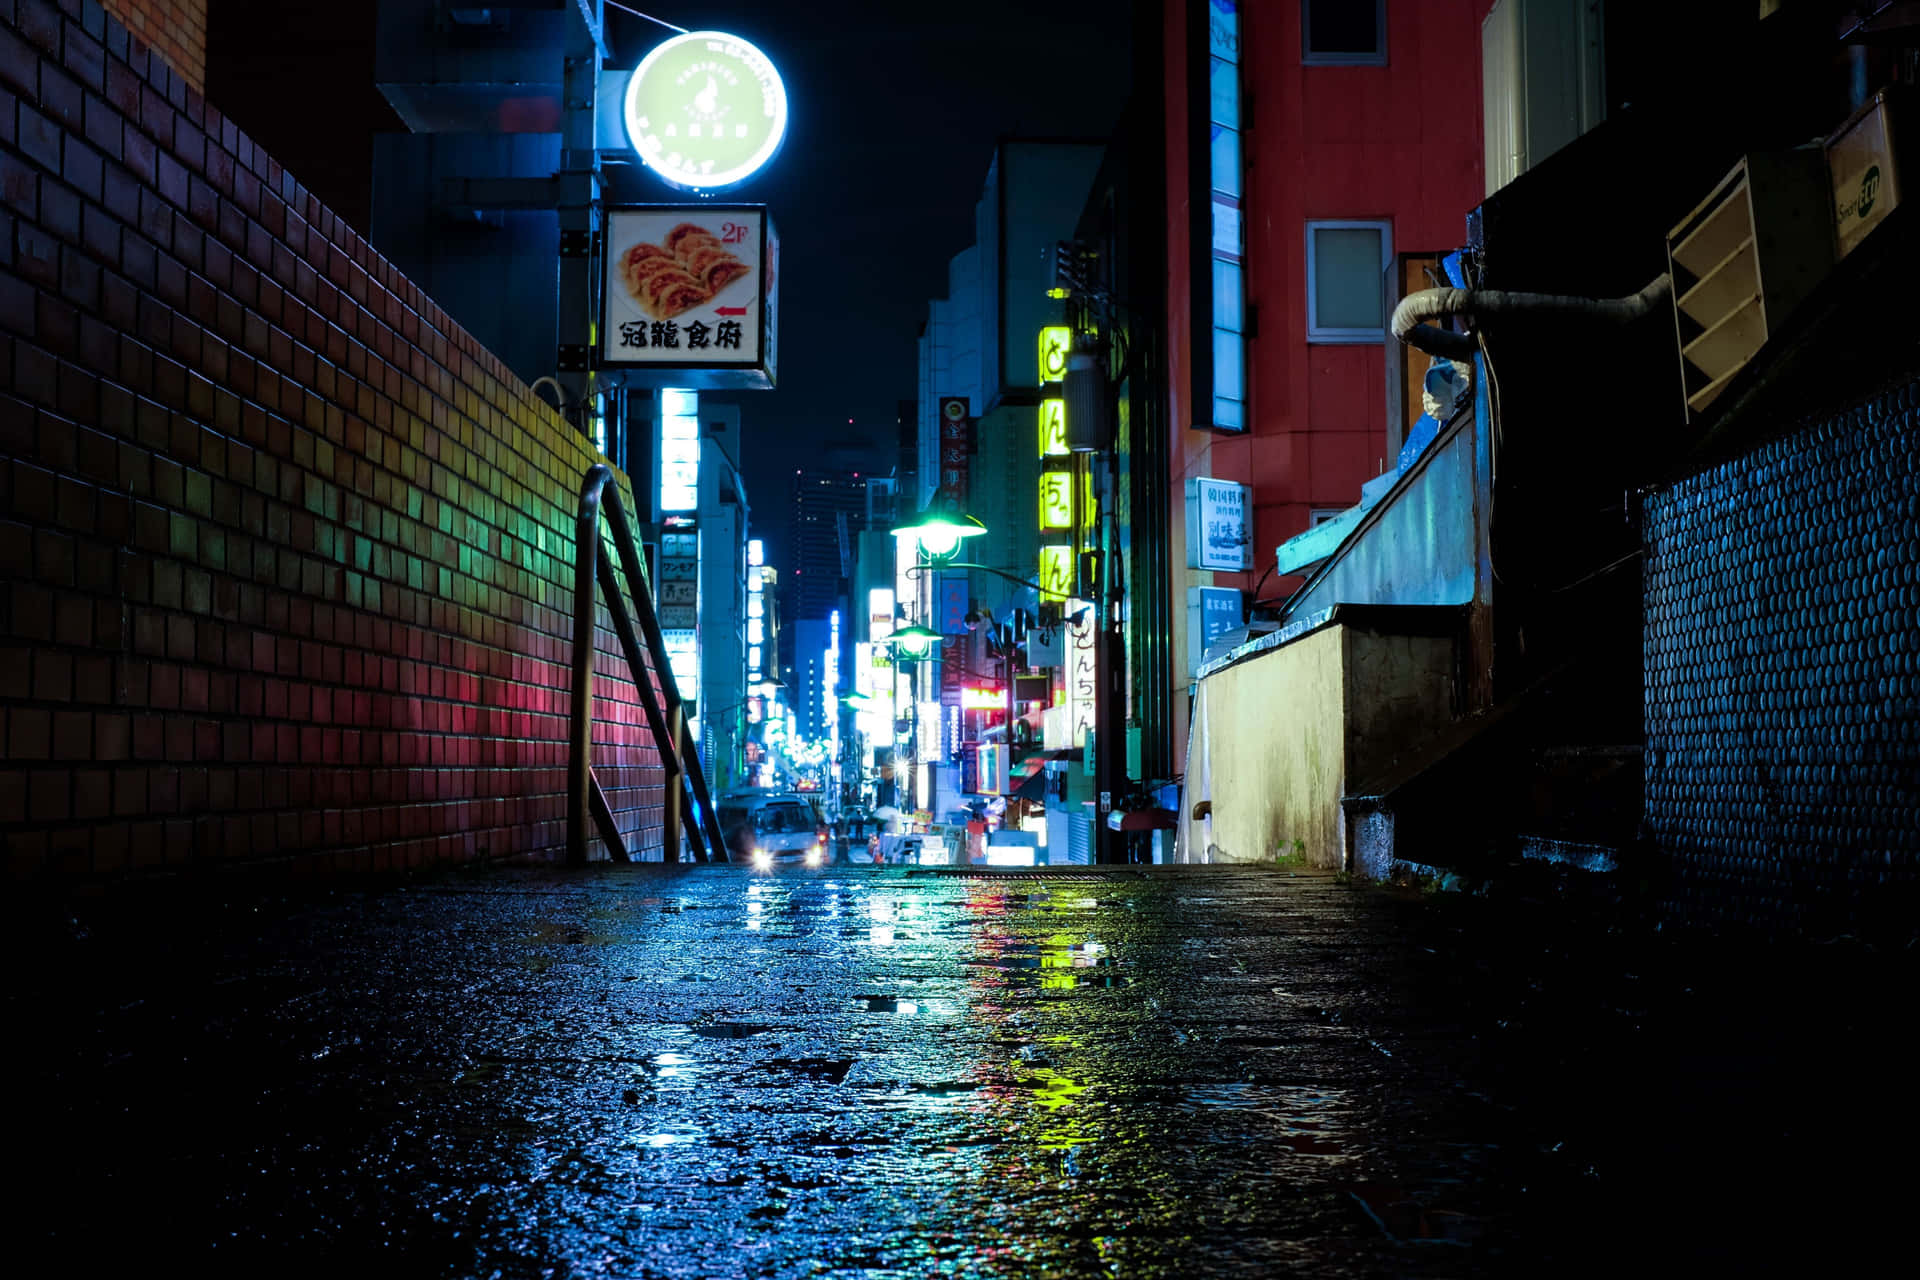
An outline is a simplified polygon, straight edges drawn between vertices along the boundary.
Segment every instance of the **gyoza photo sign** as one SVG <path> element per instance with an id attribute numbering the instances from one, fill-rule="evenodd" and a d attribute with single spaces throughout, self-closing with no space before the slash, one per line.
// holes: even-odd
<path id="1" fill-rule="evenodd" d="M 661 379 L 635 378 L 636 385 L 669 385 L 700 389 L 771 389 L 775 380 L 775 334 L 779 249 L 763 206 L 698 205 L 618 207 L 607 210 L 599 367 L 662 374 Z"/>

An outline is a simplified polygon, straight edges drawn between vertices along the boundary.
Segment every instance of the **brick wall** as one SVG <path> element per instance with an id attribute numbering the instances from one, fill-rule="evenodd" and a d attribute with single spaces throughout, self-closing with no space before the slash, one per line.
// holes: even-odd
<path id="1" fill-rule="evenodd" d="M 581 474 L 598 458 L 520 381 L 91 0 L 0 0 L 0 745 L 0 837 L 14 878 L 95 876 L 249 862 L 315 871 L 399 868 L 560 851 L 563 842 L 573 510 Z M 633 844 L 657 846 L 661 772 L 603 614 L 596 766 Z"/>
<path id="2" fill-rule="evenodd" d="M 204 90 L 207 41 L 207 0 L 100 0 L 106 12 L 126 27 L 134 38 L 142 41 L 165 58 L 175 72 L 193 89 Z M 56 0 L 33 0 L 37 4 L 52 9 Z"/>

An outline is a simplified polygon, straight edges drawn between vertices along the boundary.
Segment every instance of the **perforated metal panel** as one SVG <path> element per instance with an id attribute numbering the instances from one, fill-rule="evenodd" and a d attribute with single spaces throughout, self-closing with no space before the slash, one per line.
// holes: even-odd
<path id="1" fill-rule="evenodd" d="M 1920 886 L 1920 384 L 1908 383 L 1656 495 L 1645 505 L 1649 555 L 1645 572 L 1646 812 L 1650 840 L 1671 861 L 1673 905 L 1683 916 L 1782 924 L 1820 934 L 1877 925 L 1910 928 Z"/>
<path id="2" fill-rule="evenodd" d="M 1093 863 L 1094 829 L 1092 819 L 1082 813 L 1071 813 L 1069 857 L 1074 864 L 1086 865 Z"/>

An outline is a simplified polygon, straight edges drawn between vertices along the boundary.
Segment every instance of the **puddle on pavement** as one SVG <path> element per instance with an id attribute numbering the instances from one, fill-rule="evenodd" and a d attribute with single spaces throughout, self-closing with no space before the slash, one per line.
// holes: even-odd
<path id="1" fill-rule="evenodd" d="M 1180 1102 L 1181 1109 L 1208 1112 L 1229 1112 L 1244 1121 L 1257 1120 L 1246 1136 L 1258 1144 L 1304 1156 L 1335 1157 L 1349 1154 L 1343 1140 L 1353 1121 L 1351 1102 L 1340 1092 L 1308 1087 L 1234 1082 L 1189 1086 Z"/>
<path id="2" fill-rule="evenodd" d="M 600 946 L 609 945 L 620 940 L 615 935 L 592 931 L 586 926 L 576 923 L 542 922 L 533 926 L 527 938 L 529 942 L 542 945 L 567 945 Z"/>
<path id="3" fill-rule="evenodd" d="M 1474 1215 L 1430 1204 L 1405 1188 L 1377 1183 L 1358 1183 L 1347 1186 L 1347 1194 L 1363 1213 L 1387 1237 L 1398 1242 L 1413 1242 L 1425 1245 L 1471 1245 L 1486 1229 L 1486 1220 Z"/>
<path id="4" fill-rule="evenodd" d="M 673 1052 L 662 1052 L 650 1055 L 641 1062 L 637 1072 L 649 1077 L 657 1088 L 671 1090 L 691 1088 L 703 1076 L 713 1070 L 690 1055 Z"/>
<path id="5" fill-rule="evenodd" d="M 768 1032 L 772 1029 L 769 1025 L 730 1021 L 707 1023 L 689 1027 L 693 1034 L 712 1039 L 742 1039 Z"/>
<path id="6" fill-rule="evenodd" d="M 967 965 L 1005 970 L 1022 981 L 1035 981 L 1044 989 L 1083 987 L 1115 987 L 1128 985 L 1132 978 L 1112 971 L 1123 962 L 1099 941 L 1073 935 L 1057 936 L 1044 942 L 1021 942 L 1001 943 L 985 948 L 984 953 L 967 959 Z"/>
<path id="7" fill-rule="evenodd" d="M 983 1081 L 948 1080 L 931 1082 L 886 1081 L 865 1083 L 855 1086 L 858 1091 L 855 1095 L 865 1109 L 881 1111 L 933 1112 L 980 1106 L 985 1100 Z"/>
<path id="8" fill-rule="evenodd" d="M 842 1082 L 858 1059 L 833 1059 L 813 1058 L 797 1059 L 773 1058 L 759 1064 L 761 1070 L 802 1075 L 838 1084 Z"/>

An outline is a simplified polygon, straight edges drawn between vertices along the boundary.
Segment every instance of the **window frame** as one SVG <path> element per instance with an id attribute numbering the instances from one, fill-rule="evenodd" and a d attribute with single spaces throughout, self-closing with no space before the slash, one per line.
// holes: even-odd
<path id="1" fill-rule="evenodd" d="M 1236 121 L 1216 123 L 1232 131 L 1238 140 L 1233 194 L 1216 186 L 1214 130 L 1213 65 L 1216 56 L 1211 2 L 1188 4 L 1188 189 L 1193 222 L 1190 227 L 1188 297 L 1194 341 L 1190 345 L 1190 428 L 1228 435 L 1246 435 L 1253 427 L 1251 337 L 1256 326 L 1254 304 L 1248 295 L 1246 219 L 1251 202 L 1247 190 L 1252 130 L 1247 110 L 1244 12 L 1249 0 L 1234 3 L 1235 48 L 1232 60 Z M 1222 300 L 1215 297 L 1215 261 L 1229 261 L 1239 270 L 1238 330 L 1221 328 Z M 1217 196 L 1227 203 L 1241 222 L 1240 243 L 1229 258 L 1216 259 L 1213 235 Z M 1237 359 L 1238 383 L 1236 393 L 1222 396 L 1222 362 L 1216 359 L 1216 345 L 1232 345 Z M 1219 410 L 1228 403 L 1237 411 L 1238 423 L 1222 422 Z"/>
<path id="2" fill-rule="evenodd" d="M 1376 27 L 1378 35 L 1378 51 L 1373 53 L 1333 52 L 1317 53 L 1310 50 L 1310 11 L 1314 0 L 1300 0 L 1301 62 L 1307 66 L 1383 66 L 1388 64 L 1388 40 L 1386 0 L 1376 0 Z"/>
<path id="3" fill-rule="evenodd" d="M 1306 262 L 1306 306 L 1307 340 L 1310 344 L 1351 344 L 1386 343 L 1390 323 L 1386 289 L 1386 273 L 1393 262 L 1392 221 L 1384 219 L 1310 219 L 1305 222 L 1304 247 Z M 1376 278 L 1381 302 L 1382 324 L 1378 329 L 1366 329 L 1318 325 L 1316 312 L 1318 275 L 1314 239 L 1317 230 L 1376 229 L 1381 235 L 1381 261 Z"/>

